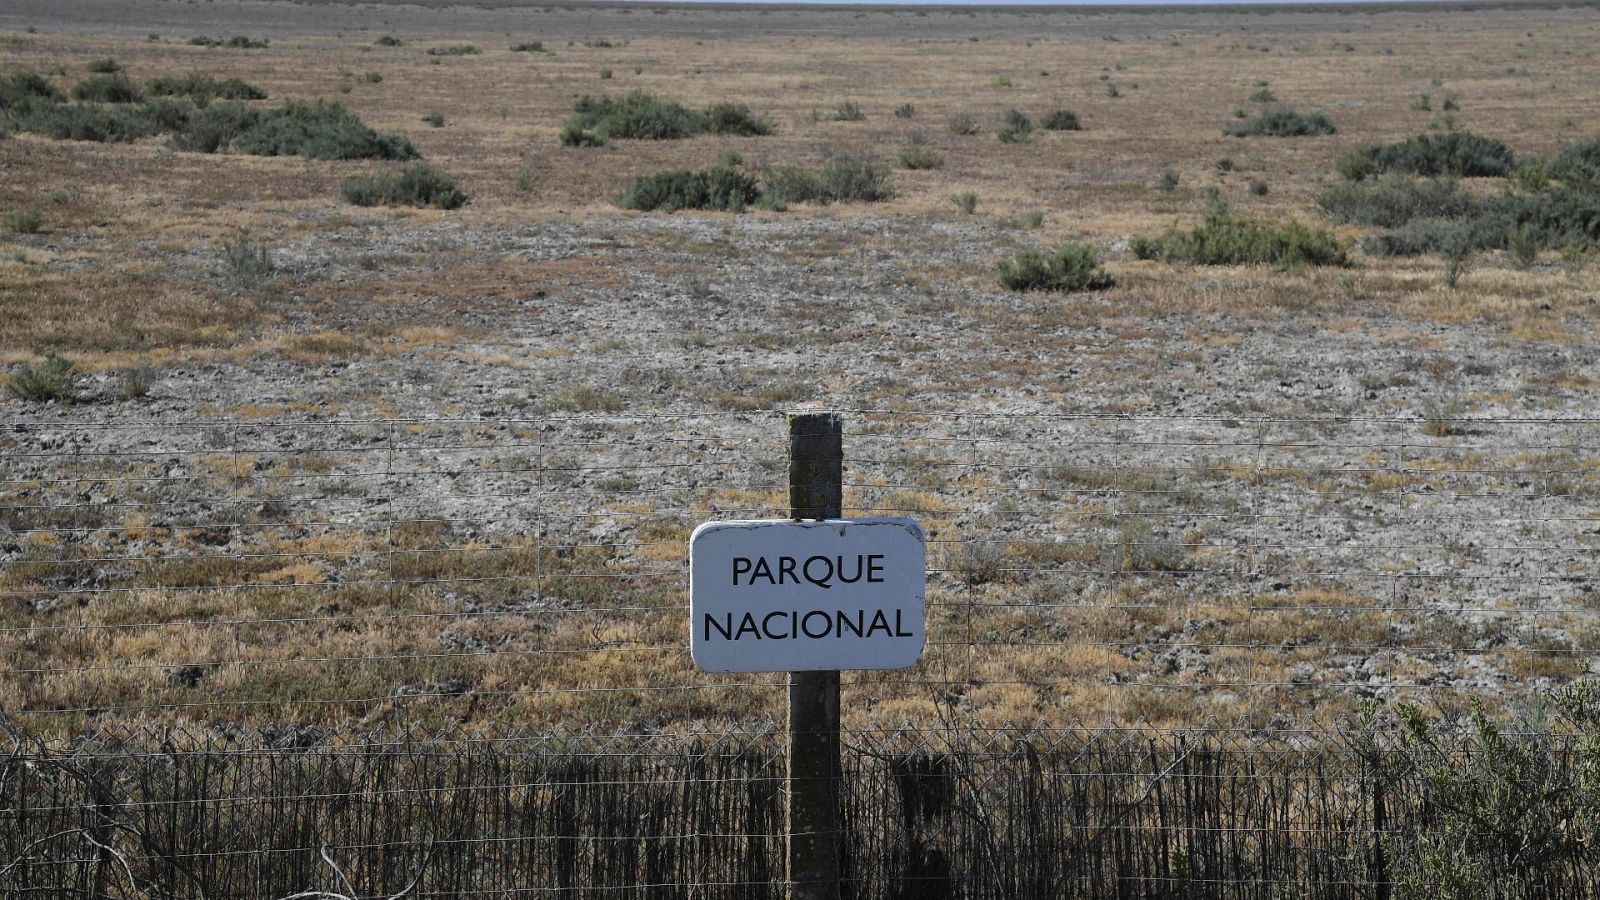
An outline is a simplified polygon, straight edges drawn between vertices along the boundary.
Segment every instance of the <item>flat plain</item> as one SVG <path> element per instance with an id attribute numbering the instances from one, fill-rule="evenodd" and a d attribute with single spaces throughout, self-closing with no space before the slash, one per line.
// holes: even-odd
<path id="1" fill-rule="evenodd" d="M 64 94 L 111 62 L 133 84 L 193 75 L 241 79 L 268 95 L 252 108 L 321 98 L 410 143 L 471 199 L 456 209 L 354 206 L 340 198 L 345 180 L 399 170 L 401 162 L 180 150 L 165 133 L 116 142 L 68 140 L 9 125 L 0 144 L 0 357 L 14 383 L 52 353 L 72 366 L 70 398 L 0 400 L 1 708 L 55 735 L 92 720 L 531 723 L 677 730 L 781 715 L 779 679 L 721 679 L 692 672 L 684 647 L 683 540 L 702 518 L 783 512 L 783 410 L 812 405 L 849 411 L 850 509 L 915 513 L 934 533 L 929 657 L 917 670 L 849 676 L 846 708 L 855 726 L 968 715 L 983 721 L 1324 722 L 1365 700 L 1518 705 L 1586 672 L 1596 654 L 1596 271 L 1583 244 L 1384 256 L 1369 249 L 1380 228 L 1329 217 L 1341 159 L 1367 146 L 1464 131 L 1503 140 L 1520 159 L 1549 158 L 1600 129 L 1600 16 L 1593 5 L 1112 10 L 1023 10 L 450 6 L 140 2 L 10 5 L 0 13 L 0 78 L 33 71 Z M 742 211 L 624 211 L 617 200 L 650 173 L 726 166 L 758 179 L 865 159 L 892 191 L 878 202 L 756 204 Z M 1328 229 L 1345 249 L 1344 265 L 1207 264 L 1142 255 L 1138 239 L 1196 225 L 1220 208 L 1227 217 Z M 562 145 L 575 102 L 641 91 L 692 110 L 742 103 L 771 133 Z M 1004 290 L 996 267 L 1022 250 L 1074 242 L 1091 247 L 1115 285 L 1070 293 Z M 1333 134 L 1234 138 L 1224 128 L 1278 107 L 1326 115 Z M 1462 179 L 1478 199 L 1529 187 L 1509 176 Z M 1041 127 L 1057 111 L 1074 113 L 1077 129 Z M 239 34 L 265 46 L 194 43 Z"/>

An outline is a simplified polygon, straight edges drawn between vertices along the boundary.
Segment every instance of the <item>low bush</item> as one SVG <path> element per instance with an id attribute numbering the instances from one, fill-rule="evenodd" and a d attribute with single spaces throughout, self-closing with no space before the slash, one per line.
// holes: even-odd
<path id="1" fill-rule="evenodd" d="M 1396 175 L 1387 175 L 1380 178 L 1335 184 L 1318 196 L 1317 202 L 1330 217 L 1337 221 L 1361 225 L 1388 228 L 1399 227 L 1416 218 L 1457 218 L 1474 215 L 1483 204 L 1452 179 L 1412 179 Z"/>
<path id="2" fill-rule="evenodd" d="M 1420 135 L 1401 142 L 1368 146 L 1341 158 L 1337 168 L 1347 180 L 1360 180 L 1372 175 L 1392 172 L 1424 176 L 1495 177 L 1507 175 L 1515 168 L 1515 155 L 1503 142 L 1464 131 L 1448 131 Z"/>
<path id="3" fill-rule="evenodd" d="M 592 147 L 601 146 L 606 142 L 600 135 L 576 122 L 568 122 L 562 128 L 557 138 L 562 146 L 575 147 Z"/>
<path id="4" fill-rule="evenodd" d="M 1600 136 L 1565 145 L 1551 158 L 1543 163 L 1542 169 L 1546 176 L 1559 181 L 1571 188 L 1582 188 L 1600 190 Z"/>
<path id="5" fill-rule="evenodd" d="M 110 74 L 122 71 L 124 67 L 113 58 L 102 58 L 93 60 L 86 65 L 86 70 L 91 73 Z"/>
<path id="6" fill-rule="evenodd" d="M 149 95 L 161 97 L 184 96 L 191 98 L 198 104 L 204 105 L 215 99 L 238 100 L 262 100 L 268 97 L 267 92 L 238 78 L 219 79 L 202 75 L 164 76 L 152 79 L 146 83 L 145 90 Z"/>
<path id="7" fill-rule="evenodd" d="M 829 114 L 818 117 L 833 121 L 861 121 L 866 118 L 865 113 L 855 101 L 846 101 L 841 103 Z"/>
<path id="8" fill-rule="evenodd" d="M 97 75 L 81 82 L 72 88 L 71 95 L 75 100 L 105 103 L 136 103 L 143 99 L 142 91 L 134 83 L 121 73 Z"/>
<path id="9" fill-rule="evenodd" d="M 1004 143 L 1024 143 L 1030 140 L 1034 125 L 1030 118 L 1020 110 L 1012 109 L 1006 113 L 1001 129 L 998 133 L 999 140 Z"/>
<path id="10" fill-rule="evenodd" d="M 398 172 L 388 172 L 367 176 L 356 176 L 346 179 L 341 186 L 341 198 L 346 202 L 360 206 L 378 206 L 431 207 L 448 210 L 459 208 L 468 202 L 469 198 L 446 173 L 422 163 L 406 166 Z"/>
<path id="11" fill-rule="evenodd" d="M 442 114 L 436 113 L 431 113 L 421 117 L 421 121 L 429 125 L 434 128 L 443 128 L 446 122 L 445 118 Z"/>
<path id="12" fill-rule="evenodd" d="M 43 135 L 52 139 L 115 143 L 128 142 L 160 133 L 162 126 L 147 112 L 167 107 L 136 106 L 129 104 L 108 105 L 88 103 L 60 103 L 33 107 L 14 119 L 18 129 Z"/>
<path id="13" fill-rule="evenodd" d="M 712 104 L 705 112 L 705 129 L 708 133 L 729 135 L 750 136 L 769 135 L 774 128 L 770 122 L 754 115 L 747 105 L 727 102 Z"/>
<path id="14" fill-rule="evenodd" d="M 1078 117 L 1074 112 L 1063 110 L 1056 110 L 1045 116 L 1040 125 L 1043 129 L 1051 131 L 1074 131 L 1081 130 L 1081 125 Z"/>
<path id="15" fill-rule="evenodd" d="M 956 115 L 949 120 L 948 129 L 952 135 L 961 136 L 970 136 L 978 134 L 980 130 L 978 123 L 971 116 L 961 115 Z"/>
<path id="16" fill-rule="evenodd" d="M 574 105 L 574 111 L 563 133 L 563 144 L 574 146 L 566 137 L 569 131 L 576 139 L 580 132 L 592 132 L 600 143 L 612 139 L 668 140 L 686 138 L 703 132 L 751 136 L 769 134 L 772 129 L 771 123 L 754 115 L 746 104 L 716 103 L 703 112 L 691 110 L 681 104 L 659 98 L 641 91 L 636 91 L 622 98 L 583 96 Z"/>
<path id="17" fill-rule="evenodd" d="M 473 45 L 468 44 L 427 48 L 427 55 L 436 57 L 478 55 L 481 51 Z"/>
<path id="18" fill-rule="evenodd" d="M 337 102 L 318 101 L 288 101 L 281 109 L 255 110 L 236 103 L 213 104 L 200 113 L 175 143 L 181 149 L 202 150 L 209 145 L 213 150 L 231 149 L 252 155 L 273 156 L 292 156 L 328 160 L 367 159 L 408 160 L 418 158 L 419 154 L 409 140 L 397 135 L 379 133 L 363 123 Z"/>
<path id="19" fill-rule="evenodd" d="M 1211 210 L 1201 225 L 1191 230 L 1173 229 L 1159 238 L 1136 237 L 1130 246 L 1137 258 L 1187 262 L 1205 265 L 1269 264 L 1284 267 L 1304 265 L 1346 265 L 1345 248 L 1332 232 L 1294 222 L 1278 225 L 1240 218 L 1219 207 Z"/>
<path id="20" fill-rule="evenodd" d="M 513 44 L 509 49 L 513 52 L 544 52 L 544 44 L 540 41 L 532 41 Z"/>
<path id="21" fill-rule="evenodd" d="M 405 45 L 402 40 L 392 36 L 385 35 L 378 38 L 375 42 L 376 46 L 389 47 L 399 47 Z"/>
<path id="22" fill-rule="evenodd" d="M 36 234 L 41 230 L 43 223 L 42 216 L 37 209 L 27 208 L 15 210 L 7 214 L 4 219 L 4 224 L 9 231 L 19 234 Z"/>
<path id="23" fill-rule="evenodd" d="M 888 183 L 886 170 L 871 160 L 855 158 L 831 160 L 823 164 L 818 173 L 818 179 L 822 187 L 824 202 L 848 203 L 853 202 L 868 203 L 885 201 L 895 196 Z"/>
<path id="24" fill-rule="evenodd" d="M 51 402 L 70 403 L 77 399 L 76 385 L 77 373 L 72 363 L 52 353 L 47 355 L 34 364 L 23 364 L 6 384 L 7 394 L 16 399 L 29 402 Z"/>
<path id="25" fill-rule="evenodd" d="M 22 111 L 42 105 L 57 103 L 64 99 L 61 93 L 44 78 L 36 73 L 28 72 L 20 72 L 0 78 L 0 111 Z"/>
<path id="26" fill-rule="evenodd" d="M 638 178 L 633 187 L 615 200 L 618 206 L 631 210 L 672 212 L 685 209 L 741 212 L 760 198 L 760 192 L 754 179 L 734 169 L 721 166 L 698 172 L 683 170 L 662 172 Z"/>
<path id="27" fill-rule="evenodd" d="M 910 170 L 926 170 L 939 168 L 944 162 L 943 155 L 933 148 L 922 144 L 914 144 L 901 149 L 898 155 L 898 162 L 901 167 Z"/>
<path id="28" fill-rule="evenodd" d="M 1327 116 L 1319 112 L 1301 113 L 1285 108 L 1276 108 L 1264 111 L 1256 117 L 1228 124 L 1222 129 L 1226 135 L 1238 137 L 1255 136 L 1282 137 L 1331 135 L 1338 130 Z"/>
<path id="29" fill-rule="evenodd" d="M 968 191 L 955 194 L 951 196 L 951 202 L 965 214 L 970 215 L 975 213 L 980 200 L 979 195 L 975 192 Z"/>
<path id="30" fill-rule="evenodd" d="M 254 290 L 264 285 L 276 272 L 270 249 L 252 238 L 248 231 L 241 231 L 235 235 L 222 239 L 219 255 L 228 280 L 236 287 L 247 290 Z"/>
<path id="31" fill-rule="evenodd" d="M 1103 269 L 1097 256 L 1091 248 L 1081 243 L 1067 243 L 1053 250 L 1030 248 L 1020 251 L 1013 259 L 1002 261 L 998 268 L 998 281 L 1003 288 L 1015 291 L 1040 291 L 1071 292 L 1108 289 L 1116 283 Z"/>
<path id="32" fill-rule="evenodd" d="M 905 103 L 895 108 L 894 113 L 894 117 L 901 119 L 910 119 L 914 117 L 916 110 L 914 105 L 910 103 Z"/>
<path id="33" fill-rule="evenodd" d="M 203 36 L 198 36 L 190 39 L 189 44 L 198 46 L 217 47 L 235 49 L 263 49 L 269 47 L 269 41 L 265 39 L 255 39 L 244 36 L 235 36 L 227 38 L 215 38 Z"/>

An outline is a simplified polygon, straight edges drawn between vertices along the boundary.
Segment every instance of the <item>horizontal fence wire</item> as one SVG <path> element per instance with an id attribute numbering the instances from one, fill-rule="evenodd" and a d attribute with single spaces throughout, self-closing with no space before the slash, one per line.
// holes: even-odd
<path id="1" fill-rule="evenodd" d="M 492 418 L 104 421 L 77 407 L 20 416 L 0 428 L 0 892 L 18 896 L 170 897 L 411 896 L 775 897 L 783 895 L 785 675 L 702 673 L 688 660 L 687 537 L 701 521 L 787 517 L 788 431 L 780 413 L 586 414 Z M 1584 679 L 1599 648 L 1600 420 L 1580 418 L 1302 417 L 845 409 L 845 515 L 912 515 L 928 533 L 926 652 L 914 668 L 843 676 L 846 893 L 849 897 L 1388 896 L 1405 889 L 1423 844 L 1457 839 L 1427 773 L 1499 765 L 1511 740 L 1552 784 L 1584 770 L 1582 731 L 1544 716 L 1541 698 Z M 1597 885 L 1589 857 L 1554 852 L 1535 888 L 1506 896 L 1590 896 Z M 1395 716 L 1426 708 L 1443 729 L 1424 739 Z M 1512 724 L 1494 733 L 1470 725 L 1473 709 Z"/>

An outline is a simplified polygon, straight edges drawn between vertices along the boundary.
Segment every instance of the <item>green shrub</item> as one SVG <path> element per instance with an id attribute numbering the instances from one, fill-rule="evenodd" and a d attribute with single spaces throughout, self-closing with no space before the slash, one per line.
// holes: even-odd
<path id="1" fill-rule="evenodd" d="M 70 95 L 76 100 L 106 103 L 135 103 L 143 99 L 142 91 L 122 73 L 98 75 L 87 79 L 73 87 Z"/>
<path id="2" fill-rule="evenodd" d="M 1276 95 L 1268 87 L 1260 87 L 1250 95 L 1249 101 L 1263 104 L 1268 103 L 1273 103 L 1277 101 Z"/>
<path id="3" fill-rule="evenodd" d="M 695 172 L 686 170 L 666 171 L 638 178 L 633 187 L 615 200 L 618 206 L 631 210 L 672 212 L 686 209 L 740 212 L 756 201 L 760 194 L 755 180 L 734 169 L 723 167 L 716 167 L 705 171 Z"/>
<path id="4" fill-rule="evenodd" d="M 436 113 L 432 113 L 422 116 L 420 120 L 434 128 L 442 128 L 445 124 L 445 118 L 442 114 Z"/>
<path id="5" fill-rule="evenodd" d="M 894 109 L 894 117 L 901 119 L 910 119 L 914 117 L 916 110 L 914 105 L 910 103 L 904 103 Z"/>
<path id="6" fill-rule="evenodd" d="M 376 46 L 389 47 L 399 47 L 405 45 L 402 40 L 392 36 L 385 35 L 378 38 L 375 42 Z"/>
<path id="7" fill-rule="evenodd" d="M 1564 145 L 1554 156 L 1544 163 L 1542 168 L 1545 175 L 1561 182 L 1569 187 L 1593 189 L 1600 189 L 1600 136 Z"/>
<path id="8" fill-rule="evenodd" d="M 110 74 L 122 71 L 124 67 L 112 58 L 102 58 L 91 60 L 86 66 L 86 70 L 91 73 Z"/>
<path id="9" fill-rule="evenodd" d="M 975 192 L 968 191 L 955 194 L 950 197 L 953 204 L 964 213 L 970 215 L 975 213 L 980 200 L 979 195 Z"/>
<path id="10" fill-rule="evenodd" d="M 184 126 L 173 134 L 172 143 L 176 149 L 190 152 L 213 153 L 227 150 L 235 139 L 258 124 L 261 117 L 260 111 L 237 102 L 227 101 L 212 104 L 192 115 Z"/>
<path id="11" fill-rule="evenodd" d="M 602 140 L 617 139 L 665 140 L 686 138 L 706 131 L 709 126 L 707 115 L 690 110 L 678 103 L 660 99 L 639 90 L 621 98 L 583 96 L 574 105 L 574 113 L 567 124 L 591 130 Z"/>
<path id="12" fill-rule="evenodd" d="M 1050 251 L 1034 248 L 1023 249 L 1013 259 L 1002 261 L 998 268 L 998 279 L 1001 286 L 1012 291 L 1040 291 L 1071 292 L 1108 289 L 1114 285 L 1114 280 L 1104 271 L 1094 251 L 1086 245 L 1079 243 L 1068 243 Z"/>
<path id="13" fill-rule="evenodd" d="M 145 114 L 147 109 L 124 104 L 114 105 L 62 103 L 31 108 L 15 119 L 18 128 L 59 140 L 74 140 L 113 143 L 127 142 L 150 136 L 159 132 L 159 126 Z"/>
<path id="14" fill-rule="evenodd" d="M 1176 190 L 1180 183 L 1180 175 L 1174 170 L 1169 168 L 1162 171 L 1159 177 L 1158 186 L 1161 191 L 1170 193 Z"/>
<path id="15" fill-rule="evenodd" d="M 1377 256 L 1409 257 L 1441 251 L 1444 246 L 1459 242 L 1469 242 L 1470 226 L 1458 220 L 1420 217 L 1408 221 L 1404 224 L 1368 238 L 1362 242 L 1363 249 Z"/>
<path id="16" fill-rule="evenodd" d="M 723 102 L 711 105 L 705 112 L 705 130 L 712 134 L 751 136 L 769 135 L 772 131 L 774 126 L 768 121 L 753 115 L 748 105 Z"/>
<path id="17" fill-rule="evenodd" d="M 15 399 L 30 402 L 51 402 L 70 403 L 77 399 L 75 367 L 68 361 L 52 353 L 33 364 L 24 364 L 6 384 L 7 393 Z"/>
<path id="18" fill-rule="evenodd" d="M 36 73 L 28 72 L 20 72 L 0 78 L 0 111 L 22 111 L 59 102 L 64 99 L 61 93 L 44 78 Z"/>
<path id="19" fill-rule="evenodd" d="M 562 146 L 575 147 L 595 147 L 604 145 L 605 141 L 599 134 L 586 128 L 577 122 L 569 121 L 562 128 L 557 138 Z"/>
<path id="20" fill-rule="evenodd" d="M 1041 127 L 1046 130 L 1055 131 L 1074 131 L 1081 130 L 1081 124 L 1077 115 L 1073 112 L 1065 110 L 1055 110 L 1048 114 L 1041 122 Z"/>
<path id="21" fill-rule="evenodd" d="M 848 203 L 852 202 L 871 203 L 891 199 L 894 195 L 888 183 L 886 170 L 871 160 L 857 158 L 834 159 L 823 164 L 818 173 L 818 179 L 822 187 L 824 202 Z"/>
<path id="22" fill-rule="evenodd" d="M 1023 143 L 1029 141 L 1034 126 L 1030 118 L 1020 110 L 1010 109 L 1006 114 L 1001 128 L 998 134 L 999 141 L 1006 143 Z"/>
<path id="23" fill-rule="evenodd" d="M 532 41 L 513 44 L 509 49 L 513 52 L 544 52 L 544 44 L 540 41 Z"/>
<path id="24" fill-rule="evenodd" d="M 468 202 L 468 197 L 447 174 L 424 163 L 417 163 L 394 172 L 348 178 L 341 184 L 341 198 L 346 202 L 360 206 L 380 206 L 433 207 L 447 210 L 456 209 Z"/>
<path id="25" fill-rule="evenodd" d="M 948 129 L 952 135 L 961 136 L 970 136 L 978 134 L 980 130 L 978 123 L 971 117 L 966 115 L 956 115 L 949 120 Z"/>
<path id="26" fill-rule="evenodd" d="M 1222 208 L 1214 208 L 1199 227 L 1189 230 L 1173 229 L 1160 238 L 1136 237 L 1131 246 L 1137 258 L 1187 262 L 1205 265 L 1269 264 L 1284 267 L 1303 265 L 1344 265 L 1348 261 L 1343 246 L 1332 232 L 1291 222 L 1281 226 L 1235 217 Z"/>
<path id="27" fill-rule="evenodd" d="M 260 100 L 269 97 L 265 91 L 238 78 L 218 79 L 210 76 L 192 75 L 185 76 L 163 76 L 152 79 L 146 83 L 145 90 L 148 94 L 159 97 L 186 96 L 203 105 L 215 99 L 240 100 Z"/>
<path id="28" fill-rule="evenodd" d="M 1432 179 L 1418 180 L 1396 175 L 1388 175 L 1380 178 L 1335 184 L 1318 196 L 1317 202 L 1330 217 L 1337 221 L 1368 226 L 1395 228 L 1417 218 L 1459 218 L 1477 214 L 1482 204 L 1452 179 Z"/>
<path id="29" fill-rule="evenodd" d="M 472 44 L 463 44 L 438 47 L 431 47 L 426 51 L 427 55 L 436 57 L 455 56 L 476 55 L 482 52 Z"/>
<path id="30" fill-rule="evenodd" d="M 933 148 L 919 143 L 913 143 L 912 145 L 902 148 L 897 156 L 900 167 L 910 170 L 926 170 L 939 168 L 944 162 L 943 155 Z"/>
<path id="31" fill-rule="evenodd" d="M 291 100 L 279 109 L 259 111 L 254 123 L 231 140 L 230 147 L 246 154 L 268 156 L 299 156 L 312 159 L 333 160 L 366 159 L 405 160 L 416 159 L 420 155 L 410 141 L 397 135 L 379 133 L 363 123 L 338 103 L 321 100 L 308 102 Z"/>
<path id="32" fill-rule="evenodd" d="M 1504 176 L 1515 168 L 1515 156 L 1503 142 L 1464 131 L 1447 131 L 1420 135 L 1401 142 L 1368 146 L 1340 160 L 1339 172 L 1349 180 L 1359 180 L 1374 174 L 1393 172 L 1426 176 L 1452 176 L 1459 177 Z"/>
<path id="33" fill-rule="evenodd" d="M 1226 125 L 1223 130 L 1226 135 L 1238 137 L 1255 136 L 1284 137 L 1329 135 L 1336 133 L 1336 127 L 1322 112 L 1301 113 L 1285 108 L 1277 108 L 1264 111 L 1254 118 Z"/>
<path id="34" fill-rule="evenodd" d="M 21 234 L 36 234 L 41 230 L 43 222 L 42 216 L 37 209 L 27 208 L 12 211 L 5 216 L 4 222 L 7 229 L 14 233 Z"/>
<path id="35" fill-rule="evenodd" d="M 1270 191 L 1270 187 L 1266 181 L 1259 179 L 1251 179 L 1249 183 L 1249 189 L 1252 195 L 1257 197 L 1266 196 Z"/>

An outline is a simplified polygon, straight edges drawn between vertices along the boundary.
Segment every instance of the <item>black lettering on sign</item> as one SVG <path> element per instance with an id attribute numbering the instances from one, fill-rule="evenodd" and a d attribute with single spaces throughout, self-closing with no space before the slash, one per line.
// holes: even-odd
<path id="1" fill-rule="evenodd" d="M 753 586 L 760 582 L 773 586 L 807 583 L 822 589 L 831 589 L 835 584 L 876 583 L 884 583 L 885 558 L 884 554 L 857 554 L 852 556 L 838 555 L 814 555 L 802 559 L 791 556 L 781 556 L 771 559 L 764 556 L 753 559 L 746 557 L 735 557 L 732 562 L 732 582 L 734 586 Z"/>

